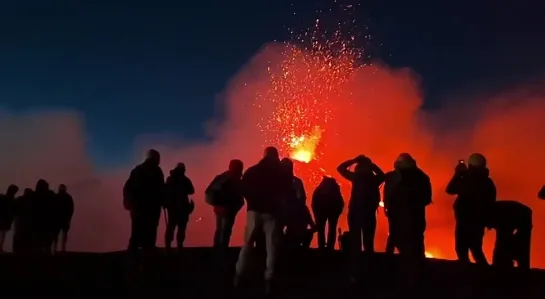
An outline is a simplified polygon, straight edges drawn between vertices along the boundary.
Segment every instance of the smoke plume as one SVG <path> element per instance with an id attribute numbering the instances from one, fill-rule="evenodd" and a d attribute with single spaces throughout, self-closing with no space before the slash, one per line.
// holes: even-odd
<path id="1" fill-rule="evenodd" d="M 418 163 L 431 177 L 434 189 L 433 203 L 428 209 L 427 248 L 437 257 L 454 258 L 454 221 L 452 209 L 453 198 L 445 194 L 444 189 L 458 160 L 467 158 L 471 152 L 481 152 L 487 156 L 492 177 L 497 185 L 499 199 L 519 200 L 534 209 L 534 225 L 532 251 L 532 266 L 545 268 L 545 243 L 541 240 L 545 233 L 543 202 L 537 200 L 536 195 L 543 182 L 540 172 L 545 168 L 545 156 L 540 153 L 544 150 L 545 121 L 540 112 L 544 108 L 543 97 L 536 95 L 530 85 L 506 92 L 494 91 L 498 96 L 479 98 L 460 104 L 453 98 L 440 110 L 428 112 L 422 110 L 423 97 L 418 76 L 408 69 L 392 69 L 385 65 L 376 64 L 358 70 L 352 79 L 335 98 L 335 117 L 324 130 L 320 143 L 327 146 L 321 161 L 326 171 L 335 176 L 334 170 L 339 163 L 360 154 L 369 155 L 383 170 L 390 170 L 397 155 L 401 152 L 410 152 Z M 5 186 L 13 182 L 22 187 L 32 187 L 38 178 L 46 178 L 54 188 L 60 183 L 65 183 L 75 198 L 76 208 L 68 249 L 78 251 L 104 251 L 121 250 L 126 247 L 129 230 L 129 219 L 122 206 L 121 189 L 132 165 L 105 172 L 95 168 L 86 148 L 83 119 L 75 111 L 36 111 L 20 114 L 9 111 L 0 111 L 0 137 L 3 153 L 0 159 L 0 181 Z M 246 167 L 258 161 L 264 145 L 258 122 L 269 116 L 268 107 L 256 108 L 256 94 L 270 87 L 268 65 L 278 63 L 283 59 L 280 46 L 271 43 L 252 58 L 230 82 L 222 95 L 222 105 L 227 116 L 223 122 L 212 120 L 207 124 L 212 141 L 177 145 L 167 140 L 156 140 L 135 150 L 144 153 L 146 148 L 153 147 L 161 151 L 163 158 L 162 166 L 165 174 L 178 162 L 185 162 L 197 191 L 194 197 L 197 205 L 189 224 L 187 242 L 189 246 L 211 246 L 214 223 L 212 212 L 203 199 L 204 189 L 214 176 L 226 169 L 229 161 L 234 158 L 243 159 Z M 242 212 L 238 217 L 233 238 L 233 245 L 241 244 L 244 216 Z M 379 230 L 376 248 L 381 248 L 386 235 L 384 215 L 379 211 Z M 485 248 L 490 259 L 493 243 L 493 232 L 487 232 Z M 340 178 L 347 199 L 349 186 Z M 165 230 L 162 224 L 158 236 Z"/>

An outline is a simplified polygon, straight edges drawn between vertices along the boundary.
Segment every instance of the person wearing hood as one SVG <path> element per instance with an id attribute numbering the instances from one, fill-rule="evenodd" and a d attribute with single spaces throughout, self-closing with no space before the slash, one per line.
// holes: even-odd
<path id="1" fill-rule="evenodd" d="M 432 201 L 432 189 L 429 176 L 422 170 L 417 165 L 416 161 L 407 153 L 401 153 L 396 160 L 394 172 L 389 173 L 385 182 L 383 193 L 384 207 L 389 219 L 390 236 L 394 245 L 398 248 L 401 260 L 402 273 L 407 274 L 407 276 L 403 276 L 401 281 L 411 288 L 419 285 L 420 279 L 420 273 L 422 269 L 422 263 L 425 258 L 425 246 L 424 235 L 426 227 L 426 208 Z"/>
<path id="2" fill-rule="evenodd" d="M 344 209 L 344 202 L 340 187 L 337 181 L 331 177 L 324 176 L 322 180 L 313 193 L 311 205 L 316 223 L 318 242 L 318 248 L 323 249 L 334 250 L 335 245 L 338 220 Z M 327 240 L 325 233 L 327 223 Z"/>
<path id="3" fill-rule="evenodd" d="M 279 246 L 282 236 L 282 217 L 285 210 L 286 201 L 292 196 L 293 188 L 293 178 L 280 162 L 278 150 L 273 147 L 267 147 L 264 152 L 264 157 L 255 165 L 247 169 L 242 178 L 242 189 L 247 205 L 247 216 L 243 244 L 239 254 L 234 281 L 235 288 L 239 288 L 251 258 L 252 249 L 255 241 L 261 232 L 265 233 L 266 249 L 266 269 L 264 273 L 266 292 L 270 293 L 273 289 L 273 280 L 275 276 L 275 268 Z"/>
<path id="4" fill-rule="evenodd" d="M 161 214 L 161 208 L 164 204 L 165 190 L 164 174 L 160 166 L 160 153 L 156 150 L 152 149 L 148 151 L 147 156 L 144 162 L 137 166 L 131 171 L 130 175 L 123 188 L 123 202 L 125 209 L 130 212 L 131 220 L 131 234 L 128 249 L 131 253 L 140 249 L 147 250 L 153 250 L 156 248 L 157 230 Z"/>
<path id="5" fill-rule="evenodd" d="M 530 267 L 530 256 L 532 224 L 532 209 L 522 203 L 514 201 L 496 201 L 493 205 L 487 225 L 488 229 L 496 229 L 496 240 L 494 249 L 492 265 L 499 267 L 512 268 L 515 261 L 519 268 L 528 270 Z"/>
<path id="6" fill-rule="evenodd" d="M 10 185 L 7 189 L 6 194 L 0 194 L 0 253 L 4 251 L 4 244 L 6 236 L 9 230 L 11 230 L 15 214 L 15 197 L 19 189 L 16 185 Z"/>
<path id="7" fill-rule="evenodd" d="M 459 260 L 468 263 L 470 262 L 469 255 L 470 251 L 476 263 L 482 265 L 489 265 L 482 248 L 485 231 L 486 220 L 491 209 L 496 199 L 496 188 L 494 182 L 490 177 L 486 159 L 482 154 L 474 153 L 468 159 L 467 164 L 461 159 L 455 169 L 455 173 L 447 186 L 446 192 L 450 195 L 457 195 L 453 206 L 456 223 L 455 232 L 455 248 Z"/>
<path id="8" fill-rule="evenodd" d="M 244 205 L 244 199 L 242 193 L 241 179 L 243 172 L 243 161 L 236 159 L 230 161 L 228 170 L 216 176 L 206 189 L 205 194 L 206 202 L 212 206 L 216 217 L 216 226 L 213 243 L 214 248 L 222 250 L 226 250 L 229 246 L 232 230 L 238 213 Z"/>
<path id="9" fill-rule="evenodd" d="M 376 214 L 380 201 L 380 194 L 379 187 L 384 181 L 384 172 L 366 156 L 361 155 L 353 159 L 341 163 L 336 170 L 346 179 L 352 183 L 351 194 L 348 209 L 348 220 L 349 230 L 353 237 L 353 244 L 361 252 L 362 238 L 363 234 L 363 246 L 365 252 L 374 253 L 374 243 L 376 228 Z M 348 169 L 355 164 L 354 172 Z"/>
<path id="10" fill-rule="evenodd" d="M 186 230 L 190 215 L 194 209 L 194 202 L 188 197 L 196 192 L 191 180 L 186 175 L 186 167 L 184 163 L 178 163 L 176 167 L 170 171 L 170 174 L 166 181 L 166 191 L 164 205 L 163 205 L 167 212 L 168 217 L 167 222 L 167 226 L 165 232 L 165 245 L 167 249 L 171 249 L 171 245 L 174 237 L 174 233 L 177 229 L 176 238 L 178 251 L 182 249 L 184 244 L 186 234 Z"/>

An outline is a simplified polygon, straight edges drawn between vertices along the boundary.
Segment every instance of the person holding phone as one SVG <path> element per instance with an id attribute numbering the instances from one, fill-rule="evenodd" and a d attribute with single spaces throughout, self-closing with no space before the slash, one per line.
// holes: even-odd
<path id="1" fill-rule="evenodd" d="M 486 159 L 483 154 L 475 153 L 468 158 L 467 165 L 464 160 L 459 160 L 455 168 L 455 172 L 447 187 L 446 192 L 450 195 L 457 195 L 453 207 L 456 221 L 455 236 L 455 247 L 458 258 L 461 261 L 469 263 L 469 251 L 477 264 L 488 265 L 488 262 L 485 256 L 482 248 L 487 216 L 489 214 L 496 199 L 496 188 L 494 182 L 490 177 Z"/>

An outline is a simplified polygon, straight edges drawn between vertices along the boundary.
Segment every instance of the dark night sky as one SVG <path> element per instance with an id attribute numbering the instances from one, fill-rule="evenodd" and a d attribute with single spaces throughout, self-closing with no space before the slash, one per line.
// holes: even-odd
<path id="1" fill-rule="evenodd" d="M 199 139 L 204 136 L 202 123 L 215 115 L 215 100 L 228 81 L 259 48 L 269 41 L 288 39 L 286 26 L 312 23 L 319 1 L 293 0 L 295 7 L 285 0 L 269 1 L 79 1 L 21 1 L 0 4 L 0 105 L 16 111 L 44 108 L 69 108 L 82 112 L 90 139 L 90 149 L 100 164 L 110 164 L 129 156 L 135 137 L 143 134 L 166 133 Z M 359 21 L 368 25 L 373 36 L 372 54 L 391 65 L 411 67 L 422 76 L 427 106 L 433 108 L 450 95 L 504 89 L 530 80 L 540 74 L 545 66 L 545 4 L 538 0 L 498 1 L 371 0 L 361 2 Z"/>

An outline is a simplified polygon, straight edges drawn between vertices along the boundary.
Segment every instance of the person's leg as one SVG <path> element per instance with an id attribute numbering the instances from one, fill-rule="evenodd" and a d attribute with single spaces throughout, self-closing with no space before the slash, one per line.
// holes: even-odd
<path id="1" fill-rule="evenodd" d="M 236 218 L 236 212 L 230 212 L 226 215 L 222 229 L 221 239 L 221 243 L 222 248 L 226 249 L 229 248 L 230 240 L 232 233 L 233 228 Z"/>
<path id="2" fill-rule="evenodd" d="M 189 215 L 185 214 L 181 215 L 180 214 L 178 218 L 177 233 L 177 245 L 178 249 L 182 249 L 184 246 L 185 239 L 186 235 L 186 231 L 189 219 Z"/>
<path id="3" fill-rule="evenodd" d="M 458 221 L 455 227 L 455 250 L 459 261 L 463 262 L 468 263 L 470 262 L 469 255 L 469 251 L 468 230 L 467 225 Z"/>
<path id="4" fill-rule="evenodd" d="M 0 252 L 4 252 L 4 246 L 6 235 L 7 235 L 7 231 L 5 230 L 0 230 Z"/>
<path id="5" fill-rule="evenodd" d="M 336 241 L 337 239 L 337 232 L 338 220 L 340 216 L 341 215 L 330 215 L 327 219 L 328 227 L 327 248 L 331 250 L 334 250 Z"/>
<path id="6" fill-rule="evenodd" d="M 244 239 L 239 255 L 235 268 L 236 273 L 235 280 L 235 286 L 237 286 L 241 277 L 244 275 L 248 264 L 250 261 L 252 249 L 257 236 L 263 231 L 262 226 L 261 215 L 258 213 L 252 211 L 248 211 L 247 214 L 246 225 L 244 235 Z"/>
<path id="7" fill-rule="evenodd" d="M 263 231 L 265 232 L 266 242 L 267 255 L 266 260 L 266 269 L 264 275 L 265 280 L 267 288 L 267 292 L 270 292 L 271 287 L 271 283 L 274 278 L 277 259 L 278 251 L 282 236 L 282 227 L 279 221 L 274 216 L 267 214 L 263 214 Z"/>
<path id="8" fill-rule="evenodd" d="M 66 252 L 66 247 L 68 239 L 68 236 L 69 228 L 66 227 L 61 230 L 61 248 L 62 252 Z"/>
<path id="9" fill-rule="evenodd" d="M 224 215 L 221 215 L 216 213 L 215 216 L 215 221 L 216 225 L 214 234 L 213 247 L 216 248 L 221 248 L 221 242 L 223 227 L 225 224 L 225 219 Z"/>
<path id="10" fill-rule="evenodd" d="M 142 245 L 142 221 L 141 217 L 138 213 L 134 212 L 131 212 L 131 231 L 128 248 L 129 251 L 137 251 Z"/>
<path id="11" fill-rule="evenodd" d="M 523 228 L 519 229 L 516 235 L 516 260 L 519 268 L 524 269 L 530 269 L 531 242 L 531 235 L 532 227 L 528 228 Z"/>
<path id="12" fill-rule="evenodd" d="M 474 260 L 475 260 L 476 264 L 483 265 L 488 265 L 488 262 L 484 253 L 483 248 L 483 241 L 485 230 L 485 226 L 472 226 L 470 234 L 471 235 L 470 250 Z"/>
<path id="13" fill-rule="evenodd" d="M 315 218 L 317 232 L 318 248 L 323 249 L 327 248 L 326 247 L 325 228 L 326 226 L 327 218 L 320 214 L 316 213 L 314 214 Z"/>
<path id="14" fill-rule="evenodd" d="M 363 243 L 364 251 L 370 253 L 374 253 L 374 243 L 376 228 L 376 210 L 367 210 L 364 214 L 362 226 L 363 234 Z"/>
<path id="15" fill-rule="evenodd" d="M 172 247 L 172 242 L 174 238 L 174 234 L 179 220 L 177 217 L 178 216 L 172 208 L 167 210 L 168 219 L 167 223 L 164 236 L 165 240 L 165 245 L 168 250 Z"/>
<path id="16" fill-rule="evenodd" d="M 494 248 L 493 253 L 492 265 L 496 267 L 509 268 L 513 267 L 513 260 L 511 254 L 511 248 L 510 244 L 512 241 L 513 236 L 511 231 L 507 230 L 497 229 L 496 232 L 496 239 Z"/>

